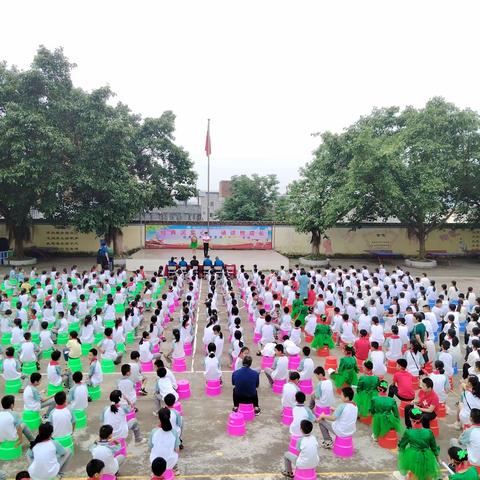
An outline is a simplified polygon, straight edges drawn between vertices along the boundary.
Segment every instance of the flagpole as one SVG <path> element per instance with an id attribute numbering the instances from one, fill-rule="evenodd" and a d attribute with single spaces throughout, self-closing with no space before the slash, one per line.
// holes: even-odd
<path id="1" fill-rule="evenodd" d="M 210 150 L 208 150 L 207 153 L 207 229 L 209 235 L 210 221 Z M 210 119 L 208 119 L 207 135 L 210 137 Z"/>

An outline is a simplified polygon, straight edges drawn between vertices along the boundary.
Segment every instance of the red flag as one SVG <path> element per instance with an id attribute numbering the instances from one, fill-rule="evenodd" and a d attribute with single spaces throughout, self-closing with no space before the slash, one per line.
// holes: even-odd
<path id="1" fill-rule="evenodd" d="M 207 156 L 209 157 L 211 154 L 211 149 L 210 130 L 210 121 L 209 119 L 208 124 L 206 137 L 205 146 L 205 151 Z"/>

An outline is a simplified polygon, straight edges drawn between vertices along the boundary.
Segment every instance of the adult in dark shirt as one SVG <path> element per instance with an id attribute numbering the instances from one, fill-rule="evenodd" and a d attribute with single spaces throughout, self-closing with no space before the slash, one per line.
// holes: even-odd
<path id="1" fill-rule="evenodd" d="M 192 258 L 192 260 L 190 262 L 190 266 L 193 267 L 197 267 L 199 266 L 199 262 L 196 257 L 195 254 Z"/>
<path id="2" fill-rule="evenodd" d="M 252 356 L 245 356 L 242 363 L 243 367 L 232 373 L 233 395 L 233 405 L 234 403 L 233 411 L 238 411 L 239 403 L 249 404 L 253 404 L 256 416 L 260 414 L 257 389 L 259 386 L 259 373 L 251 368 L 252 362 Z"/>

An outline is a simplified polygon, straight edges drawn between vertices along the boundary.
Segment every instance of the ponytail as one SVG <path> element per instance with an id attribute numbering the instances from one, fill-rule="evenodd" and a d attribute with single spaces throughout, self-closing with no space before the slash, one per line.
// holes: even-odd
<path id="1" fill-rule="evenodd" d="M 38 434 L 32 442 L 30 442 L 30 449 L 32 449 L 39 443 L 47 440 L 50 439 L 53 433 L 53 426 L 51 423 L 47 422 L 39 425 Z"/>
<path id="2" fill-rule="evenodd" d="M 118 405 L 121 399 L 122 395 L 121 391 L 119 390 L 113 390 L 110 395 L 110 400 L 112 403 L 110 407 L 110 411 L 115 414 L 119 411 Z"/>

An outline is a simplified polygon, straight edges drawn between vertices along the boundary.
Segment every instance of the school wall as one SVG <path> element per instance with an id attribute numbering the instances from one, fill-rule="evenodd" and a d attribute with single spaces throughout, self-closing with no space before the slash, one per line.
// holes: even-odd
<path id="1" fill-rule="evenodd" d="M 418 254 L 418 243 L 415 237 L 410 237 L 405 227 L 389 224 L 391 225 L 366 225 L 354 231 L 347 227 L 336 227 L 326 232 L 327 238 L 322 239 L 320 251 L 328 256 L 339 255 L 374 255 L 379 252 L 408 256 Z M 32 227 L 31 241 L 26 242 L 26 247 L 35 247 L 73 254 L 98 252 L 99 239 L 94 233 L 86 234 L 76 232 L 73 228 L 54 226 L 38 221 Z M 427 238 L 426 247 L 428 252 L 456 255 L 471 255 L 480 253 L 480 230 L 458 225 L 453 227 L 432 232 Z M 293 226 L 285 225 L 272 225 L 273 231 L 272 236 L 273 248 L 281 253 L 292 255 L 302 255 L 310 252 L 310 235 L 296 232 Z M 145 224 L 132 224 L 123 228 L 123 242 L 125 251 L 143 248 L 145 243 Z M 0 237 L 7 236 L 7 231 L 4 223 L 0 221 Z"/>

